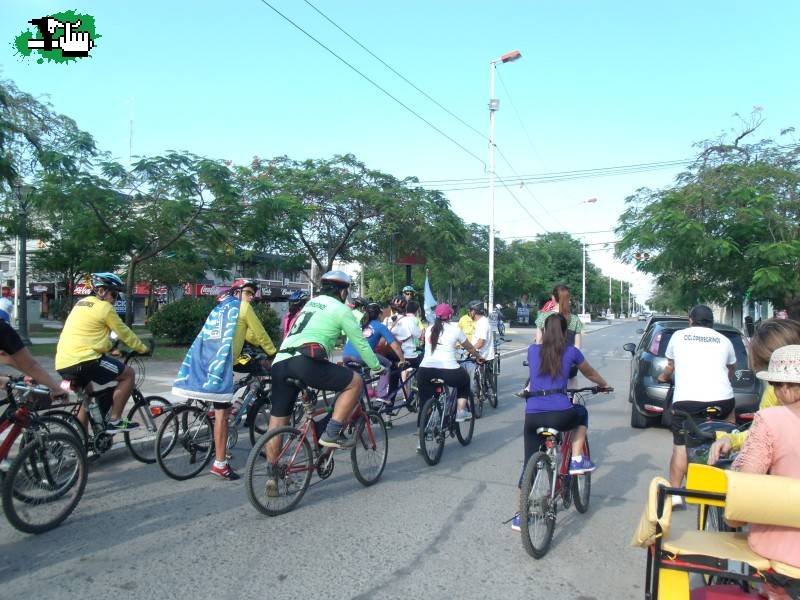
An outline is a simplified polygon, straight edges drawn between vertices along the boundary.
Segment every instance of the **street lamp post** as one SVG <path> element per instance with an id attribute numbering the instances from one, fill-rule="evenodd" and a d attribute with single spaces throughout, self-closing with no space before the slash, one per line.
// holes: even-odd
<path id="1" fill-rule="evenodd" d="M 16 260 L 15 305 L 17 320 L 17 328 L 21 341 L 26 345 L 30 346 L 31 342 L 28 335 L 27 302 L 27 215 L 28 201 L 33 188 L 19 184 L 14 186 L 18 202 L 19 229 L 17 235 Z"/>
<path id="2" fill-rule="evenodd" d="M 582 307 L 581 316 L 583 317 L 586 313 L 585 309 L 586 287 L 586 243 L 584 239 L 582 247 Z"/>
<path id="3" fill-rule="evenodd" d="M 496 65 L 500 63 L 507 63 L 521 58 L 521 52 L 515 50 L 490 61 L 490 97 L 488 106 L 489 110 L 489 171 L 490 193 L 490 216 L 489 239 L 489 272 L 488 309 L 493 311 L 494 303 L 494 252 L 495 242 L 494 238 L 495 220 L 495 155 L 494 132 L 494 113 L 499 109 L 499 100 L 494 97 L 494 80 Z"/>

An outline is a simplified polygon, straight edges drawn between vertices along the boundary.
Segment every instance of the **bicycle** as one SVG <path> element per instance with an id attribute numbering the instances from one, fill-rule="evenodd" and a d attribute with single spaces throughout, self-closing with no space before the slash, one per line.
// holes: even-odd
<path id="1" fill-rule="evenodd" d="M 472 415 L 466 422 L 456 422 L 457 404 L 457 388 L 448 389 L 442 379 L 434 378 L 430 381 L 435 387 L 434 395 L 422 405 L 420 425 L 418 432 L 420 449 L 424 460 L 430 466 L 436 465 L 442 458 L 446 437 L 456 437 L 462 446 L 467 446 L 471 441 L 474 431 L 474 401 L 471 397 L 467 399 L 467 408 Z M 474 359 L 466 359 L 457 362 L 461 364 Z"/>
<path id="2" fill-rule="evenodd" d="M 214 430 L 215 411 L 211 402 L 192 397 L 186 403 L 166 408 L 167 415 L 157 431 L 154 448 L 157 464 L 168 477 L 181 481 L 195 477 L 208 465 L 215 453 Z M 269 379 L 265 371 L 256 371 L 237 382 L 233 393 L 245 387 L 241 402 L 235 402 L 228 418 L 228 437 L 226 443 L 227 450 L 231 451 L 238 444 L 239 429 L 243 423 L 248 427 L 251 442 L 255 442 L 257 433 L 264 434 L 269 420 L 269 393 L 265 386 Z"/>
<path id="3" fill-rule="evenodd" d="M 255 509 L 268 516 L 275 516 L 289 512 L 298 504 L 309 487 L 314 470 L 322 481 L 333 473 L 335 448 L 321 446 L 318 441 L 332 410 L 325 397 L 322 408 L 316 408 L 320 391 L 310 388 L 296 378 L 287 378 L 287 382 L 299 389 L 303 415 L 300 427 L 285 426 L 269 431 L 259 438 L 249 454 L 245 469 L 245 487 L 248 499 Z M 364 486 L 371 486 L 380 479 L 388 456 L 388 436 L 382 416 L 370 409 L 368 403 L 367 386 L 378 379 L 365 377 L 360 400 L 342 427 L 345 434 L 356 438 L 356 445 L 351 448 L 350 455 L 354 477 Z M 274 461 L 267 459 L 266 448 L 276 438 L 279 448 Z"/>
<path id="4" fill-rule="evenodd" d="M 0 462 L 7 464 L 14 443 L 20 438 L 19 451 L 10 463 L 2 478 L 2 504 L 6 517 L 11 525 L 20 531 L 37 534 L 53 529 L 66 519 L 73 511 L 83 495 L 88 474 L 85 451 L 78 434 L 70 425 L 55 418 L 38 415 L 33 406 L 32 394 L 49 396 L 50 390 L 44 387 L 28 385 L 20 378 L 9 378 L 6 387 L 8 394 L 8 405 L 0 420 L 0 433 L 10 429 L 0 447 Z M 55 515 L 46 518 L 41 516 L 43 507 L 55 509 Z M 21 398 L 17 401 L 13 391 L 21 392 Z"/>
<path id="5" fill-rule="evenodd" d="M 385 421 L 387 429 L 391 429 L 391 418 L 398 416 L 400 410 L 404 408 L 410 413 L 415 413 L 418 409 L 418 390 L 416 384 L 416 377 L 417 367 L 404 367 L 396 369 L 401 373 L 401 378 L 397 388 L 389 391 L 389 397 L 395 399 L 390 403 L 372 399 L 372 410 L 389 420 Z M 361 366 L 360 363 L 352 363 L 352 365 Z M 402 377 L 404 372 L 406 376 L 404 380 Z M 349 362 L 347 366 L 352 366 Z M 398 403 L 398 395 L 400 399 Z"/>
<path id="6" fill-rule="evenodd" d="M 536 432 L 540 439 L 539 450 L 531 456 L 525 467 L 520 488 L 519 512 L 522 544 L 528 554 L 537 559 L 542 558 L 548 551 L 554 532 L 559 498 L 564 509 L 568 509 L 574 501 L 578 513 L 586 513 L 589 507 L 591 487 L 591 473 L 569 475 L 571 453 L 572 431 L 561 432 L 552 428 L 540 427 Z M 566 390 L 573 404 L 584 405 L 582 393 L 587 392 L 594 394 L 613 391 L 613 389 L 595 386 Z M 582 454 L 590 459 L 590 450 L 587 436 Z"/>
<path id="7" fill-rule="evenodd" d="M 108 411 L 111 406 L 114 387 L 108 387 L 89 392 L 76 379 L 65 377 L 65 381 L 70 381 L 70 390 L 74 392 L 78 401 L 56 405 L 46 414 L 66 420 L 76 428 L 87 451 L 92 449 L 98 457 L 112 448 L 114 434 L 106 433 Z M 139 423 L 139 427 L 132 431 L 123 432 L 125 445 L 135 459 L 146 464 L 152 464 L 156 461 L 152 443 L 148 443 L 149 436 L 155 436 L 160 422 L 171 402 L 162 396 L 154 395 L 144 396 L 137 383 L 130 394 L 134 404 L 127 413 L 128 420 Z M 122 353 L 123 363 L 127 366 L 135 357 L 152 355 L 152 346 L 148 355 L 140 355 L 131 351 Z M 77 418 L 83 406 L 91 435 L 87 429 Z M 139 366 L 139 377 L 143 377 L 143 366 Z"/>

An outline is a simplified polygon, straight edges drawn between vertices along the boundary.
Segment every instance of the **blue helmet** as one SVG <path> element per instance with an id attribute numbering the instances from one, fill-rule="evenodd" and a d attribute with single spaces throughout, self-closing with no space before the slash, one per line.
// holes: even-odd
<path id="1" fill-rule="evenodd" d="M 93 291 L 95 291 L 101 287 L 110 290 L 121 292 L 125 290 L 125 285 L 121 279 L 121 278 L 114 274 L 109 272 L 100 272 L 91 274 L 91 286 Z"/>
<path id="2" fill-rule="evenodd" d="M 304 290 L 299 290 L 292 293 L 287 299 L 290 306 L 295 305 L 302 304 L 306 302 L 309 298 L 308 292 Z"/>

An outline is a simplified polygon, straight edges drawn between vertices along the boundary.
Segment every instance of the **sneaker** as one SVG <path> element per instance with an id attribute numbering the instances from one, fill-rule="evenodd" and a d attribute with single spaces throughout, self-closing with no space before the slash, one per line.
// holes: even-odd
<path id="1" fill-rule="evenodd" d="M 574 460 L 576 459 L 571 459 L 570 463 L 569 474 L 572 475 L 578 475 L 591 472 L 595 470 L 596 466 L 591 460 L 584 456 L 583 456 L 580 461 Z"/>
<path id="2" fill-rule="evenodd" d="M 421 445 L 419 441 L 417 441 L 416 448 L 416 453 L 421 455 L 422 451 Z"/>
<path id="3" fill-rule="evenodd" d="M 686 509 L 686 505 L 684 497 L 675 495 L 673 495 L 671 500 L 672 506 L 672 511 L 680 511 Z"/>
<path id="4" fill-rule="evenodd" d="M 116 422 L 117 423 L 111 421 L 107 422 L 106 425 L 105 433 L 111 435 L 122 432 L 127 432 L 138 428 L 139 424 L 134 422 L 130 422 L 127 418 L 123 417 L 123 418 Z"/>
<path id="5" fill-rule="evenodd" d="M 472 418 L 472 413 L 466 409 L 462 411 L 457 411 L 455 422 L 459 423 L 471 420 Z"/>
<path id="6" fill-rule="evenodd" d="M 329 436 L 326 430 L 322 435 L 319 440 L 320 445 L 335 448 L 353 448 L 356 444 L 356 440 L 348 438 L 341 432 L 334 438 Z"/>
<path id="7" fill-rule="evenodd" d="M 521 513 L 517 512 L 512 519 L 511 523 L 511 527 L 512 531 L 520 532 L 521 531 L 520 522 L 520 514 Z"/>
<path id="8" fill-rule="evenodd" d="M 385 426 L 387 430 L 391 430 L 393 428 L 393 424 L 391 420 L 387 420 L 385 423 Z"/>
<path id="9" fill-rule="evenodd" d="M 214 475 L 224 480 L 233 481 L 240 479 L 240 475 L 230 468 L 230 465 L 226 463 L 224 467 L 219 467 L 212 465 L 211 472 Z"/>

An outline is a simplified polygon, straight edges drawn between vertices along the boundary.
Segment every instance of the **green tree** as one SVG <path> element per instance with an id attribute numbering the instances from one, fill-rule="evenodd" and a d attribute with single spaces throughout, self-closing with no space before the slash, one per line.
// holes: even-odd
<path id="1" fill-rule="evenodd" d="M 731 143 L 721 140 L 704 143 L 693 165 L 678 177 L 674 185 L 660 190 L 641 189 L 626 200 L 628 207 L 619 220 L 617 230 L 622 238 L 617 248 L 617 256 L 634 263 L 638 254 L 649 253 L 651 259 L 638 265 L 641 270 L 656 275 L 658 284 L 675 290 L 684 304 L 692 304 L 700 300 L 722 302 L 741 300 L 748 291 L 753 298 L 766 299 L 781 303 L 800 292 L 800 150 L 799 144 L 779 145 L 769 139 L 745 145 L 742 141 L 754 132 L 760 122 L 756 117 Z"/>

